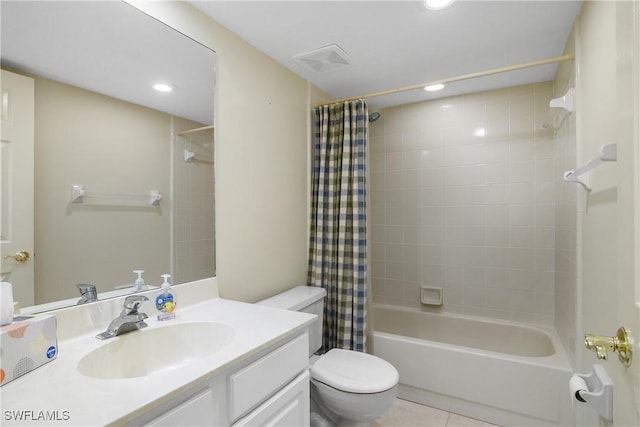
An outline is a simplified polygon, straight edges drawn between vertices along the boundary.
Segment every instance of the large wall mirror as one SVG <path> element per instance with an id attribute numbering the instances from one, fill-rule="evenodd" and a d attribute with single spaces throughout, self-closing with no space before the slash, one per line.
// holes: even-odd
<path id="1" fill-rule="evenodd" d="M 143 270 L 146 285 L 159 286 L 163 272 L 171 274 L 175 284 L 215 276 L 214 209 L 214 126 L 215 52 L 122 1 L 43 2 L 1 1 L 2 114 L 3 124 L 0 172 L 2 191 L 2 279 L 14 284 L 14 298 L 23 307 L 37 305 L 39 310 L 77 303 L 80 297 L 77 284 L 96 285 L 99 299 L 130 292 L 135 277 L 133 270 Z M 12 87 L 13 78 L 31 80 L 33 88 L 33 153 L 30 160 L 19 159 L 20 133 L 12 131 L 23 111 L 14 107 L 21 91 Z M 24 218 L 30 224 L 33 242 L 18 224 Z M 30 259 L 20 263 L 15 254 L 22 250 L 30 252 Z M 164 93 L 152 87 L 161 82 L 173 90 Z M 27 198 L 27 209 L 18 203 L 21 194 Z M 27 235 L 27 241 L 20 241 L 20 234 Z M 23 186 L 32 186 L 33 196 Z"/>

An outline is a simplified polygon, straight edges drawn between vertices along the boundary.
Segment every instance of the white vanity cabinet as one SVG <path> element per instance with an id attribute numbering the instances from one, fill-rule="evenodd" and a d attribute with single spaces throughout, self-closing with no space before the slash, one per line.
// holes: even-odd
<path id="1" fill-rule="evenodd" d="M 302 374 L 257 408 L 233 424 L 233 426 L 280 426 L 297 427 L 310 425 L 310 406 L 309 374 L 306 369 Z"/>
<path id="2" fill-rule="evenodd" d="M 269 349 L 232 367 L 225 373 L 215 376 L 162 404 L 134 420 L 130 425 L 164 426 L 189 425 L 206 426 L 308 426 L 310 409 L 308 362 L 308 335 L 305 333 L 292 339 L 276 344 Z"/>
<path id="3" fill-rule="evenodd" d="M 64 424 L 71 426 L 105 425 L 114 426 L 309 426 L 308 326 L 317 319 L 315 315 L 219 298 L 216 277 L 180 285 L 181 308 L 175 320 L 163 323 L 150 316 L 147 328 L 105 341 L 94 338 L 120 314 L 126 298 L 122 297 L 56 311 L 59 354 L 55 360 L 3 386 L 0 393 L 3 414 L 30 414 L 48 416 L 64 410 L 71 418 Z M 4 426 L 25 425 L 25 420 L 6 416 L 0 423 Z M 85 370 L 85 360 L 99 360 L 94 370 Z M 56 384 L 56 394 L 42 384 Z M 145 294 L 152 301 L 157 292 L 149 291 Z M 151 313 L 154 307 L 150 305 L 142 310 Z M 107 359 L 100 359 L 101 352 L 108 352 Z M 134 362 L 136 369 L 129 369 L 129 364 Z M 109 369 L 113 376 L 103 375 Z"/>

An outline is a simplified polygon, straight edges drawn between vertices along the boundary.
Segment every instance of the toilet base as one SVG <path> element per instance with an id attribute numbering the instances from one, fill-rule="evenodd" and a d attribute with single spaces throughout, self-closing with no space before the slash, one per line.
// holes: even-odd
<path id="1" fill-rule="evenodd" d="M 310 415 L 310 427 L 335 427 L 336 425 L 332 422 L 331 422 L 321 415 L 316 412 L 312 411 Z"/>
<path id="2" fill-rule="evenodd" d="M 315 412 L 311 412 L 310 417 L 310 427 L 371 427 L 372 424 L 369 422 L 354 422 L 347 420 L 342 420 L 337 424 L 330 421 L 326 418 L 319 414 Z"/>
<path id="3" fill-rule="evenodd" d="M 397 386 L 385 392 L 373 394 L 364 399 L 348 400 L 358 395 L 349 396 L 312 379 L 310 384 L 311 406 L 311 427 L 370 427 L 373 421 L 388 412 L 396 396 Z M 360 417 L 360 420 L 354 420 L 353 417 Z"/>
<path id="4" fill-rule="evenodd" d="M 315 396 L 313 392 L 311 392 L 310 401 L 310 427 L 337 427 L 337 420 L 335 416 L 327 412 L 321 403 L 317 401 Z M 313 389 L 313 386 L 310 387 Z"/>
<path id="5" fill-rule="evenodd" d="M 372 422 L 356 422 L 351 420 L 341 419 L 337 419 L 337 417 L 329 415 L 325 409 L 323 408 L 321 403 L 316 402 L 312 395 L 311 402 L 310 427 L 370 427 Z"/>

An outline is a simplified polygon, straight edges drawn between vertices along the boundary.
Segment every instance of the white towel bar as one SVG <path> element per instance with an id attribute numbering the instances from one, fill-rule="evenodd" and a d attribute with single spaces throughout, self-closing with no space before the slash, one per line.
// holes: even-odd
<path id="1" fill-rule="evenodd" d="M 601 147 L 601 153 L 599 157 L 591 160 L 586 164 L 575 170 L 567 171 L 564 174 L 564 182 L 571 182 L 579 184 L 589 193 L 592 189 L 585 183 L 577 178 L 590 171 L 604 162 L 617 161 L 617 146 L 614 142 L 609 144 L 606 144 Z"/>
<path id="2" fill-rule="evenodd" d="M 149 206 L 154 207 L 159 206 L 162 195 L 156 190 L 151 190 L 148 195 L 119 195 L 87 193 L 82 185 L 72 185 L 70 202 L 76 204 L 123 206 Z"/>

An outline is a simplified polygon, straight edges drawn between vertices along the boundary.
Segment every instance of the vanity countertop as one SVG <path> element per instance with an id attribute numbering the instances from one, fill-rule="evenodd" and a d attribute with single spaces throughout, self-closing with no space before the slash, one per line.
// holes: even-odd
<path id="1" fill-rule="evenodd" d="M 132 420 L 155 406 L 172 398 L 205 378 L 211 378 L 243 362 L 281 340 L 297 335 L 316 318 L 312 315 L 221 299 L 216 296 L 201 302 L 180 307 L 174 320 L 161 322 L 155 320 L 155 313 L 149 312 L 148 326 L 145 330 L 181 323 L 198 322 L 216 322 L 231 326 L 235 332 L 235 338 L 233 342 L 217 352 L 198 360 L 153 375 L 124 379 L 98 379 L 83 375 L 76 369 L 79 362 L 89 351 L 121 338 L 117 337 L 102 341 L 95 338 L 96 329 L 77 335 L 58 339 L 58 358 L 1 387 L 0 394 L 2 425 L 51 425 L 78 426 L 119 425 Z M 128 334 L 136 334 L 142 331 L 135 331 Z"/>

